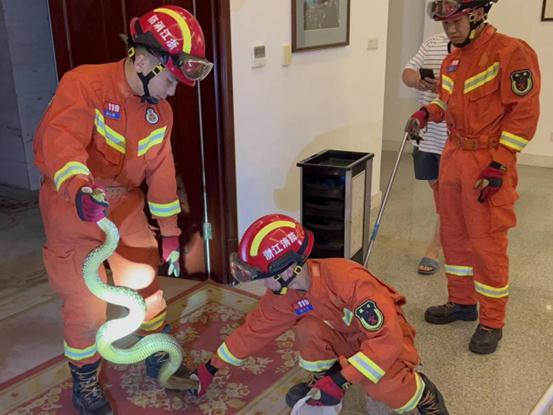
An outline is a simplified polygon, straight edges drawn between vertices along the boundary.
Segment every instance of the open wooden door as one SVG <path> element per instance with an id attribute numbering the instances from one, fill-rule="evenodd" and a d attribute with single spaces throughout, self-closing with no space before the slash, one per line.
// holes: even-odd
<path id="1" fill-rule="evenodd" d="M 183 7 L 195 14 L 199 21 L 206 37 L 207 57 L 215 64 L 213 73 L 195 88 L 189 88 L 181 85 L 170 101 L 174 114 L 174 124 L 172 140 L 178 179 L 182 181 L 190 211 L 179 218 L 185 240 L 196 240 L 193 250 L 185 260 L 196 276 L 207 277 L 223 283 L 229 283 L 228 263 L 227 258 L 237 245 L 235 164 L 230 34 L 230 0 L 49 0 L 53 36 L 59 77 L 69 70 L 81 64 L 102 63 L 119 60 L 126 55 L 125 46 L 119 38 L 119 33 L 128 33 L 128 23 L 132 17 L 139 16 L 156 7 L 166 4 L 175 4 Z M 204 236 L 204 241 L 197 245 L 199 235 Z"/>

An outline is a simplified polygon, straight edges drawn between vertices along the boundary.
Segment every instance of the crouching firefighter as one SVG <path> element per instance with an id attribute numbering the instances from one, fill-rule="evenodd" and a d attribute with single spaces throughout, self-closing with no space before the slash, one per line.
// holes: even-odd
<path id="1" fill-rule="evenodd" d="M 360 384 L 368 396 L 386 404 L 401 414 L 416 410 L 421 414 L 448 414 L 442 395 L 434 384 L 424 375 L 414 370 L 420 359 L 414 344 L 415 331 L 407 322 L 401 309 L 406 299 L 379 280 L 357 263 L 341 258 L 308 260 L 314 243 L 313 234 L 292 218 L 278 214 L 271 214 L 258 219 L 248 228 L 239 244 L 239 251 L 231 256 L 232 275 L 239 283 L 262 279 L 267 289 L 258 306 L 246 316 L 245 323 L 232 332 L 209 361 L 198 368 L 192 376 L 199 381 L 199 389 L 194 391 L 199 397 L 205 394 L 217 371 L 227 365 L 242 366 L 247 357 L 261 350 L 289 329 L 294 330 L 300 365 L 311 374 L 309 381 L 295 385 L 287 393 L 286 402 L 291 407 L 314 388 L 320 391 L 320 398 L 306 401 L 311 406 L 334 406 L 340 403 L 351 384 Z"/>

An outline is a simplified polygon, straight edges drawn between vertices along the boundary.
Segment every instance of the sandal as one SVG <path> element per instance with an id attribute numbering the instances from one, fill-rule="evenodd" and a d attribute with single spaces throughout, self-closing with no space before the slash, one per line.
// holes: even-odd
<path id="1" fill-rule="evenodd" d="M 435 274 L 438 270 L 439 268 L 439 264 L 438 260 L 427 257 L 423 257 L 419 262 L 417 272 L 422 275 L 431 275 Z M 428 269 L 422 269 L 422 267 L 426 267 L 430 269 L 426 270 Z"/>

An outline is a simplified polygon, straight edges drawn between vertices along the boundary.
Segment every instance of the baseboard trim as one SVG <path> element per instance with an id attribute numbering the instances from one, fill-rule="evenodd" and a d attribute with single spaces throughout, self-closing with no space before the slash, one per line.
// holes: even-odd
<path id="1" fill-rule="evenodd" d="M 401 145 L 401 141 L 393 140 L 383 140 L 382 150 L 385 151 L 392 151 L 397 153 L 398 152 Z M 410 143 L 406 143 L 406 144 L 403 151 L 406 153 L 412 152 L 413 147 Z"/>
<path id="2" fill-rule="evenodd" d="M 518 157 L 518 164 L 528 166 L 549 168 L 553 168 L 553 155 L 541 155 L 535 154 L 521 153 Z"/>
<path id="3" fill-rule="evenodd" d="M 527 166 L 549 168 L 553 168 L 553 155 L 547 155 L 531 154 L 522 152 L 518 156 L 518 164 Z M 397 153 L 402 142 L 395 140 L 383 140 L 382 151 L 392 151 Z M 412 144 L 407 143 L 404 148 L 404 153 L 412 152 Z"/>
<path id="4" fill-rule="evenodd" d="M 382 191 L 379 190 L 379 191 L 371 196 L 371 211 L 378 210 L 380 207 L 381 202 L 382 198 Z"/>

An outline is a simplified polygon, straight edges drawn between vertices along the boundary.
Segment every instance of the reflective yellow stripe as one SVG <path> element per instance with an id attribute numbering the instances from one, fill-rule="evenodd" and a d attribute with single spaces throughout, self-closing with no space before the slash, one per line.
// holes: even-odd
<path id="1" fill-rule="evenodd" d="M 164 138 L 167 127 L 166 126 L 161 128 L 154 130 L 146 137 L 140 140 L 138 144 L 138 156 L 141 156 L 148 152 L 150 148 L 158 144 L 162 143 Z"/>
<path id="2" fill-rule="evenodd" d="M 516 151 L 521 151 L 525 148 L 529 141 L 529 140 L 506 131 L 503 131 L 500 138 L 500 144 L 501 144 Z"/>
<path id="3" fill-rule="evenodd" d="M 415 372 L 416 384 L 416 390 L 414 395 L 405 405 L 400 408 L 393 410 L 400 414 L 406 413 L 415 410 L 421 399 L 425 386 L 424 381 L 420 378 L 419 374 Z"/>
<path id="4" fill-rule="evenodd" d="M 509 284 L 503 287 L 497 288 L 475 281 L 475 291 L 480 294 L 487 297 L 494 298 L 501 298 L 509 296 Z"/>
<path id="5" fill-rule="evenodd" d="M 73 176 L 81 174 L 86 175 L 90 175 L 90 171 L 87 166 L 79 162 L 71 161 L 66 164 L 54 174 L 54 181 L 57 192 L 64 182 Z"/>
<path id="6" fill-rule="evenodd" d="M 447 275 L 448 274 L 462 277 L 466 277 L 473 276 L 473 268 L 469 266 L 452 265 L 444 264 L 444 268 Z"/>
<path id="7" fill-rule="evenodd" d="M 107 125 L 106 126 L 104 117 L 99 109 L 95 109 L 95 122 L 96 130 L 99 134 L 103 136 L 107 144 L 122 154 L 126 154 L 126 140 L 124 136 L 118 133 Z"/>
<path id="8" fill-rule="evenodd" d="M 97 349 L 95 344 L 82 349 L 75 348 L 71 347 L 64 340 L 64 353 L 67 358 L 74 361 L 78 361 L 87 359 L 93 357 L 97 353 Z"/>
<path id="9" fill-rule="evenodd" d="M 431 102 L 431 104 L 435 104 L 436 105 L 445 111 L 447 111 L 448 106 L 447 105 L 445 102 L 438 98 Z"/>
<path id="10" fill-rule="evenodd" d="M 140 327 L 143 330 L 148 331 L 152 331 L 156 330 L 162 326 L 164 324 L 167 313 L 166 309 L 164 311 L 156 316 L 150 320 L 146 321 L 144 321 Z"/>
<path id="11" fill-rule="evenodd" d="M 328 320 L 323 320 L 323 321 L 325 324 L 333 329 L 334 329 L 334 327 L 330 321 Z"/>
<path id="12" fill-rule="evenodd" d="M 354 367 L 366 377 L 374 383 L 378 383 L 379 381 L 386 372 L 378 366 L 374 361 L 367 357 L 363 352 L 359 352 L 348 359 L 349 363 Z"/>
<path id="13" fill-rule="evenodd" d="M 217 355 L 224 361 L 234 366 L 243 366 L 245 363 L 246 359 L 239 359 L 232 354 L 225 343 L 222 343 L 218 349 L 217 351 Z"/>
<path id="14" fill-rule="evenodd" d="M 450 78 L 447 76 L 442 74 L 442 88 L 448 92 L 450 94 L 452 94 L 454 85 L 454 81 Z"/>
<path id="15" fill-rule="evenodd" d="M 308 361 L 299 356 L 299 365 L 306 370 L 312 372 L 320 372 L 325 371 L 331 368 L 335 363 L 337 359 L 324 360 L 314 361 Z"/>
<path id="16" fill-rule="evenodd" d="M 168 15 L 176 21 L 182 31 L 183 41 L 182 51 L 190 55 L 192 39 L 191 38 L 191 33 L 188 25 L 183 17 L 178 13 L 170 9 L 166 8 L 158 8 L 153 11 Z"/>
<path id="17" fill-rule="evenodd" d="M 157 203 L 148 201 L 149 209 L 152 215 L 159 217 L 167 217 L 172 216 L 178 214 L 181 210 L 180 203 L 178 199 L 166 204 Z"/>
<path id="18" fill-rule="evenodd" d="M 346 308 L 343 309 L 344 315 L 342 318 L 342 319 L 346 325 L 346 326 L 350 326 L 354 315 L 352 311 Z"/>
<path id="19" fill-rule="evenodd" d="M 466 80 L 464 84 L 464 95 L 490 82 L 498 76 L 500 65 L 498 61 L 484 71 Z"/>
<path id="20" fill-rule="evenodd" d="M 258 232 L 254 239 L 250 248 L 250 256 L 255 256 L 258 254 L 260 245 L 266 235 L 275 229 L 282 227 L 285 227 L 295 229 L 295 225 L 294 222 L 288 221 L 277 221 L 267 225 Z"/>

